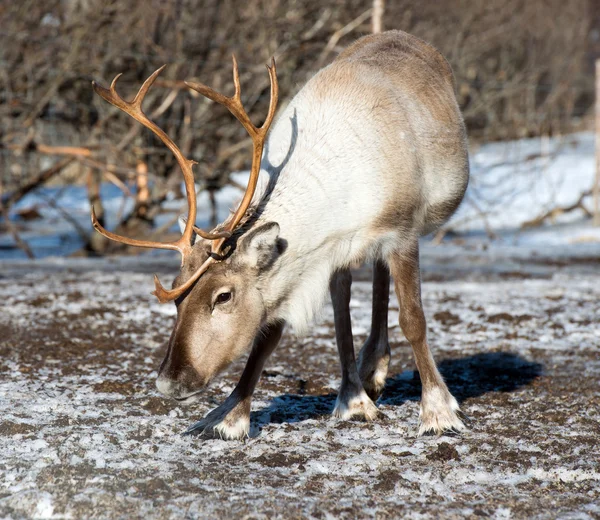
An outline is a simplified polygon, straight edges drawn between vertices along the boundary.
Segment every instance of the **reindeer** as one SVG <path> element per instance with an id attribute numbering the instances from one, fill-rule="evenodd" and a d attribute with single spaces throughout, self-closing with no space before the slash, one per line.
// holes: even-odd
<path id="1" fill-rule="evenodd" d="M 279 342 L 286 324 L 302 334 L 324 303 L 329 288 L 333 305 L 336 339 L 343 375 L 333 414 L 337 418 L 374 420 L 379 414 L 375 404 L 384 387 L 390 359 L 387 317 L 391 273 L 400 307 L 399 324 L 413 350 L 422 385 L 419 434 L 464 430 L 460 408 L 438 371 L 426 339 L 426 324 L 421 301 L 418 238 L 439 228 L 451 216 L 463 198 L 469 175 L 466 132 L 455 97 L 453 74 L 448 63 L 436 49 L 417 38 L 398 30 L 360 38 L 308 81 L 279 117 L 268 136 L 279 96 L 274 58 L 267 67 L 270 78 L 270 105 L 264 125 L 256 128 L 243 108 L 237 62 L 233 57 L 234 96 L 228 97 L 198 83 L 186 82 L 191 89 L 228 108 L 252 137 L 253 153 L 248 187 L 238 208 L 227 220 L 208 233 L 195 226 L 196 202 L 192 162 L 142 110 L 143 99 L 162 68 L 150 76 L 130 103 L 116 94 L 116 79 L 107 90 L 94 83 L 95 92 L 154 132 L 175 156 L 183 172 L 189 210 L 179 240 L 167 244 L 117 236 L 100 226 L 92 209 L 92 224 L 104 237 L 134 246 L 175 250 L 182 254 L 181 270 L 168 291 L 155 276 L 155 294 L 160 302 L 175 301 L 178 316 L 155 384 L 160 392 L 185 404 L 199 400 L 203 388 L 232 361 L 249 352 L 248 360 L 238 385 L 224 402 L 186 432 L 235 440 L 249 435 L 251 397 L 266 361 Z M 349 306 L 352 279 L 350 268 L 367 261 L 374 262 L 372 330 L 355 361 Z"/>

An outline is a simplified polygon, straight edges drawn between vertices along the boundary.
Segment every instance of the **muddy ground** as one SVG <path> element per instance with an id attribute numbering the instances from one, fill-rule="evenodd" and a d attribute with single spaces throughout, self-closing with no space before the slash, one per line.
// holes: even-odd
<path id="1" fill-rule="evenodd" d="M 200 403 L 185 407 L 160 397 L 153 384 L 174 319 L 174 305 L 160 305 L 149 294 L 153 283 L 148 272 L 173 273 L 165 260 L 3 262 L 0 271 L 0 518 L 485 518 L 600 518 L 600 266 L 598 257 L 560 258 L 526 255 L 527 259 L 489 252 L 425 251 L 423 292 L 431 346 L 452 392 L 472 421 L 470 431 L 458 437 L 416 437 L 420 388 L 410 349 L 397 326 L 397 301 L 391 302 L 390 317 L 393 359 L 387 387 L 378 404 L 386 418 L 373 423 L 335 421 L 330 416 L 340 375 L 329 306 L 306 338 L 287 334 L 267 365 L 253 403 L 251 438 L 245 441 L 201 440 L 180 435 L 185 428 L 223 400 L 234 385 L 243 363 L 237 363 L 209 387 Z M 367 336 L 370 312 L 369 284 L 363 271 L 353 287 L 352 309 L 357 349 Z"/>

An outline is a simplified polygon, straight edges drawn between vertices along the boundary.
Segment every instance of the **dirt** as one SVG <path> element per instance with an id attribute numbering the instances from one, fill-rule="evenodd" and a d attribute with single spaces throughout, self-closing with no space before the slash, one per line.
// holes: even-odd
<path id="1" fill-rule="evenodd" d="M 449 325 L 450 326 L 455 325 L 461 322 L 460 318 L 455 314 L 448 311 L 441 311 L 443 312 L 438 312 L 433 315 L 434 319 L 445 325 Z"/>
<path id="2" fill-rule="evenodd" d="M 451 460 L 456 460 L 460 462 L 461 458 L 456 448 L 447 442 L 441 442 L 435 451 L 431 453 L 426 456 L 427 459 L 432 461 L 447 462 Z"/>
<path id="3" fill-rule="evenodd" d="M 0 517 L 5 518 L 391 518 L 535 518 L 600 519 L 600 355 L 600 274 L 550 265 L 555 271 L 540 278 L 537 268 L 507 277 L 479 271 L 473 277 L 444 265 L 444 277 L 424 276 L 423 295 L 432 349 L 445 379 L 469 419 L 469 430 L 460 436 L 416 437 L 421 387 L 410 348 L 396 324 L 397 302 L 391 299 L 390 330 L 392 361 L 385 390 L 378 404 L 383 417 L 372 423 L 335 420 L 330 416 L 340 379 L 330 306 L 306 337 L 297 338 L 289 330 L 267 365 L 253 402 L 250 438 L 244 441 L 204 440 L 180 435 L 184 429 L 217 405 L 232 391 L 244 362 L 236 362 L 206 390 L 200 403 L 187 407 L 160 397 L 153 384 L 174 320 L 174 307 L 160 305 L 149 297 L 152 281 L 147 268 L 107 269 L 89 260 L 87 269 L 14 270 L 0 282 Z M 370 308 L 369 283 L 360 280 L 353 286 L 353 323 L 357 350 L 368 335 Z"/>

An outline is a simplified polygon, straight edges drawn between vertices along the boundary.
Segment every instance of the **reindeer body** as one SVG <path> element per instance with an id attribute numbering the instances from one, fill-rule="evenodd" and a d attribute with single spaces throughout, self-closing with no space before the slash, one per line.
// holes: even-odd
<path id="1" fill-rule="evenodd" d="M 248 187 L 237 211 L 223 225 L 207 233 L 195 227 L 196 206 L 192 162 L 141 110 L 142 101 L 160 69 L 145 82 L 132 102 L 126 102 L 116 93 L 114 80 L 109 90 L 96 86 L 97 93 L 156 133 L 175 155 L 184 175 L 190 215 L 179 240 L 167 244 L 120 237 L 105 230 L 91 214 L 95 228 L 109 238 L 132 245 L 179 250 L 183 257 L 181 270 L 171 290 L 165 290 L 156 278 L 156 294 L 160 301 L 177 301 L 177 319 L 156 384 L 163 394 L 187 403 L 200 399 L 202 388 L 230 362 L 249 351 L 249 357 L 239 383 L 226 401 L 190 428 L 187 432 L 232 439 L 248 435 L 251 398 L 267 358 L 278 344 L 286 323 L 303 332 L 324 302 L 328 287 L 333 303 L 336 338 L 342 369 L 342 381 L 333 415 L 345 419 L 356 417 L 372 420 L 379 415 L 375 403 L 383 389 L 391 356 L 387 333 L 388 305 L 391 273 L 400 306 L 399 324 L 413 349 L 422 384 L 420 433 L 463 430 L 459 407 L 440 376 L 427 343 L 425 317 L 421 306 L 418 237 L 436 229 L 457 209 L 468 183 L 468 162 L 465 130 L 455 98 L 452 71 L 443 57 L 430 45 L 401 31 L 392 31 L 359 39 L 305 85 L 279 117 L 262 152 L 275 111 L 278 91 L 274 61 L 269 68 L 272 99 L 264 126 L 255 128 L 241 104 L 239 77 L 234 59 L 235 94 L 229 98 L 199 83 L 187 85 L 229 109 L 244 126 L 253 140 L 253 160 Z M 369 260 L 374 264 L 372 329 L 356 361 L 354 352 L 349 305 L 351 282 L 350 267 Z"/>
<path id="2" fill-rule="evenodd" d="M 468 160 L 465 130 L 455 98 L 452 71 L 443 57 L 428 44 L 400 31 L 389 31 L 381 35 L 364 37 L 347 49 L 330 65 L 315 75 L 294 98 L 279 117 L 271 131 L 263 159 L 259 191 L 255 197 L 260 222 L 278 222 L 281 236 L 287 243 L 286 253 L 264 279 L 264 293 L 273 318 L 284 320 L 299 331 L 305 330 L 325 299 L 330 277 L 336 270 L 377 258 L 386 258 L 390 252 L 410 247 L 419 236 L 433 231 L 449 218 L 462 199 L 468 180 Z"/>

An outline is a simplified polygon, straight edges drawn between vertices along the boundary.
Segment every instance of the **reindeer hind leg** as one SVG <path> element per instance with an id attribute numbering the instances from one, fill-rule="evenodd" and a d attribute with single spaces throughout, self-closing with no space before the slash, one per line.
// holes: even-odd
<path id="1" fill-rule="evenodd" d="M 418 242 L 415 243 L 410 252 L 401 254 L 397 253 L 392 254 L 389 259 L 390 270 L 395 283 L 395 288 L 400 306 L 400 325 L 413 350 L 422 385 L 422 395 L 420 417 L 419 435 L 432 433 L 439 434 L 446 432 L 459 432 L 466 428 L 459 417 L 460 413 L 459 407 L 457 402 L 448 389 L 437 368 L 426 339 L 426 324 L 421 301 L 421 288 L 419 262 Z"/>
<path id="2" fill-rule="evenodd" d="M 391 357 L 391 353 L 388 338 L 388 313 L 390 277 L 387 265 L 382 260 L 376 260 L 373 267 L 373 282 L 371 331 L 359 354 L 358 370 L 364 389 L 372 400 L 376 401 L 383 391 Z"/>
<path id="3" fill-rule="evenodd" d="M 377 417 L 378 410 L 363 388 L 357 369 L 354 350 L 349 304 L 352 279 L 349 269 L 344 269 L 333 274 L 330 283 L 330 290 L 333 304 L 337 346 L 342 370 L 342 381 L 333 413 L 334 416 L 342 419 L 359 418 L 371 420 Z"/>

